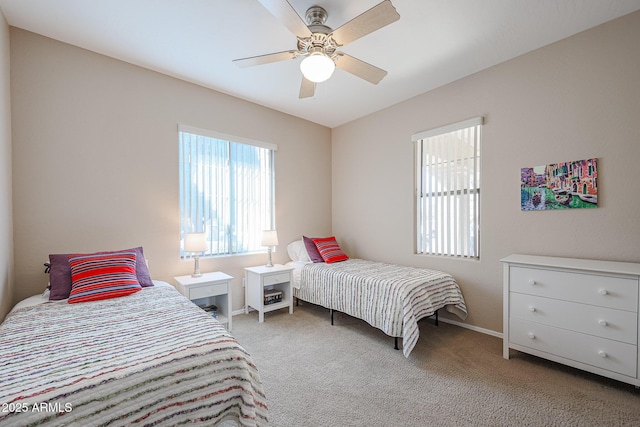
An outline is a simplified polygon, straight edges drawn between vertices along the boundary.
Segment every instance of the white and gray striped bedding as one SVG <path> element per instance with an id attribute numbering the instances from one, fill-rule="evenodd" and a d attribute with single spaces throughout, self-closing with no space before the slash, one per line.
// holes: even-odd
<path id="1" fill-rule="evenodd" d="M 445 308 L 462 319 L 466 319 L 467 311 L 460 288 L 452 276 L 444 272 L 357 259 L 351 259 L 346 261 L 329 264 L 323 263 L 308 263 L 303 266 L 300 275 L 300 287 L 294 289 L 294 296 L 306 301 L 339 311 L 361 319 L 391 336 L 403 338 L 403 354 L 408 357 L 419 337 L 418 320 L 433 315 L 439 308 Z"/>
<path id="2" fill-rule="evenodd" d="M 267 426 L 267 406 L 262 384 L 256 367 L 250 356 L 226 330 L 222 325 L 170 287 L 151 287 L 122 298 L 76 304 L 42 304 L 18 309 L 10 313 L 0 327 L 0 425 L 21 426 L 39 425 L 58 426 L 120 426 L 129 425 L 152 426 L 169 426 L 181 424 L 214 425 L 224 420 L 235 420 L 242 426 Z"/>

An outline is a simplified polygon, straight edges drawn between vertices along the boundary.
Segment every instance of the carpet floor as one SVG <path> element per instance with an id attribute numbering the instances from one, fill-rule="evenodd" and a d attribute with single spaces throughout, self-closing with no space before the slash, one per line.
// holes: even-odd
<path id="1" fill-rule="evenodd" d="M 301 302 L 292 315 L 285 309 L 265 314 L 265 323 L 258 323 L 257 311 L 233 317 L 233 334 L 249 352 L 258 366 L 268 400 L 271 425 L 276 427 L 401 426 L 640 426 L 640 390 L 632 386 L 511 350 L 511 360 L 503 360 L 501 339 L 442 322 L 436 327 L 432 319 L 420 320 L 420 338 L 409 359 L 393 348 L 393 339 L 364 322 L 341 313 L 335 313 L 335 325 L 331 327 L 328 309 Z"/>

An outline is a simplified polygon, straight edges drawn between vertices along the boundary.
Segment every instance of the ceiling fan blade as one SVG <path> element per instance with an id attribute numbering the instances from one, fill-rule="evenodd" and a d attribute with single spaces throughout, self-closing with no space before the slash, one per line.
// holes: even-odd
<path id="1" fill-rule="evenodd" d="M 314 96 L 316 83 L 311 81 L 307 79 L 303 76 L 302 79 L 299 96 L 300 99 L 306 98 Z"/>
<path id="2" fill-rule="evenodd" d="M 260 3 L 295 35 L 302 38 L 311 37 L 312 34 L 305 22 L 297 13 L 295 10 L 287 0 L 259 0 Z"/>
<path id="3" fill-rule="evenodd" d="M 284 51 L 280 52 L 274 53 L 251 57 L 233 60 L 233 63 L 242 68 L 277 62 L 296 58 L 297 51 Z"/>
<path id="4" fill-rule="evenodd" d="M 372 8 L 353 19 L 335 30 L 332 34 L 335 41 L 341 45 L 344 45 L 364 36 L 381 28 L 398 20 L 400 17 L 390 0 L 385 0 Z"/>
<path id="5" fill-rule="evenodd" d="M 387 71 L 381 69 L 365 62 L 338 51 L 335 61 L 336 67 L 348 72 L 373 84 L 377 84 L 387 75 Z"/>

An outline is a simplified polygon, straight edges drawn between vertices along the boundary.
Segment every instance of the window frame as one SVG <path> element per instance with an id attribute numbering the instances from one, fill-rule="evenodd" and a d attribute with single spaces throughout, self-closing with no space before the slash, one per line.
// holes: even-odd
<path id="1" fill-rule="evenodd" d="M 414 146 L 414 175 L 415 231 L 414 249 L 416 254 L 478 260 L 480 256 L 481 165 L 482 129 L 484 122 L 483 116 L 470 119 L 425 131 L 411 135 Z M 464 155 L 464 145 L 459 151 L 457 146 L 449 147 L 447 143 L 462 132 L 471 130 L 472 140 L 463 142 L 467 145 L 471 144 L 471 154 Z M 434 150 L 428 154 L 434 159 L 429 164 L 425 164 L 425 150 L 430 148 Z M 471 174 L 465 172 L 460 179 L 460 172 L 464 169 L 472 169 Z M 427 229 L 434 230 L 435 237 L 426 233 Z M 440 174 L 444 176 L 439 180 L 433 178 Z M 462 221 L 465 214 L 470 215 L 466 221 Z M 439 169 L 446 169 L 444 175 Z M 430 170 L 429 179 L 426 170 Z M 429 212 L 436 213 L 430 217 Z M 425 147 L 429 142 L 431 147 Z"/>
<path id="2" fill-rule="evenodd" d="M 193 232 L 207 232 L 206 223 L 212 221 L 214 217 L 208 217 L 196 224 L 191 220 L 192 216 L 185 213 L 187 204 L 185 193 L 194 183 L 186 183 L 184 179 L 189 179 L 186 175 L 185 168 L 193 167 L 191 157 L 188 161 L 184 156 L 188 155 L 183 144 L 183 134 L 187 134 L 191 137 L 216 140 L 210 144 L 226 143 L 227 147 L 226 158 L 226 166 L 222 172 L 219 168 L 217 173 L 225 179 L 225 198 L 229 198 L 227 209 L 229 210 L 229 219 L 223 224 L 225 240 L 220 251 L 220 245 L 214 248 L 213 241 L 218 242 L 219 231 L 214 234 L 214 227 L 210 225 L 207 234 L 207 251 L 200 256 L 209 257 L 218 257 L 242 255 L 265 252 L 267 250 L 259 244 L 262 229 L 275 229 L 275 207 L 276 203 L 275 186 L 275 156 L 278 146 L 274 144 L 226 134 L 179 124 L 178 129 L 179 197 L 180 259 L 190 259 L 192 254 L 184 253 L 184 241 L 186 233 Z M 270 196 L 270 205 L 260 205 L 259 209 L 262 223 L 259 230 L 254 226 L 255 230 L 241 232 L 251 234 L 251 243 L 247 249 L 241 249 L 237 243 L 234 244 L 234 235 L 240 234 L 238 227 L 242 221 L 239 221 L 235 211 L 238 205 L 234 188 L 239 182 L 233 172 L 242 167 L 241 160 L 237 161 L 232 165 L 235 150 L 231 147 L 239 149 L 255 148 L 268 150 L 266 153 L 256 154 L 261 160 L 260 173 L 264 173 L 268 178 L 260 182 L 268 188 L 266 196 Z M 194 170 L 190 176 L 193 180 L 193 174 L 197 175 L 199 182 L 194 184 L 206 188 L 205 180 L 209 181 L 210 188 L 216 172 L 200 173 Z M 221 205 L 212 205 L 213 191 L 195 190 L 202 199 L 195 203 L 211 206 L 216 206 L 219 210 Z M 254 180 L 246 178 L 241 182 L 255 184 Z M 205 161 L 199 159 L 202 167 L 206 168 Z M 209 214 L 216 209 L 210 208 Z M 266 168 L 261 164 L 266 162 Z M 263 154 L 267 159 L 262 158 Z M 218 214 L 216 210 L 216 219 Z"/>

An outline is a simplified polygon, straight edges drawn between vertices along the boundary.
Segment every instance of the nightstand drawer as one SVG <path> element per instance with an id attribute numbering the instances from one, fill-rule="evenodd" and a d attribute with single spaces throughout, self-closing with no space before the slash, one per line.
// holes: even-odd
<path id="1" fill-rule="evenodd" d="M 191 287 L 189 290 L 189 299 L 191 300 L 219 295 L 227 294 L 228 290 L 227 283 L 222 283 L 218 284 L 212 284 L 196 287 L 197 288 Z"/>
<path id="2" fill-rule="evenodd" d="M 263 285 L 266 286 L 273 285 L 290 281 L 290 274 L 288 273 L 281 273 L 283 274 L 278 274 L 266 276 L 263 279 Z"/>

